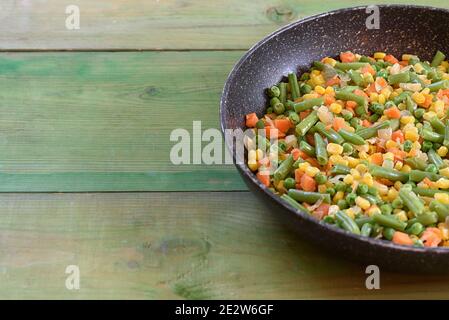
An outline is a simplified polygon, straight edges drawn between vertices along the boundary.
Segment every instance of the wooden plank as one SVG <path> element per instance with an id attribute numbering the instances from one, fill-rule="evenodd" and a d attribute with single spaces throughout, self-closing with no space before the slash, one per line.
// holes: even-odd
<path id="1" fill-rule="evenodd" d="M 394 274 L 381 271 L 381 290 L 369 290 L 365 288 L 365 266 L 351 264 L 321 252 L 314 247 L 299 240 L 297 236 L 280 224 L 277 218 L 264 207 L 248 192 L 189 193 L 41 194 L 0 194 L 0 239 L 0 299 L 58 298 L 139 299 L 215 298 L 220 299 L 364 298 L 448 298 L 449 277 Z M 70 291 L 65 288 L 65 270 L 68 265 L 77 265 L 80 269 L 80 291 Z"/>
<path id="2" fill-rule="evenodd" d="M 213 1 L 207 0 L 158 0 L 154 1 L 138 0 L 79 0 L 68 2 L 53 0 L 30 1 L 2 0 L 0 15 L 0 48 L 4 50 L 55 49 L 148 49 L 152 50 L 171 49 L 246 49 L 269 33 L 290 22 L 309 15 L 343 7 L 372 4 L 372 1 L 361 0 L 341 0 L 321 2 L 314 0 L 281 0 L 273 2 L 268 0 L 243 2 L 239 0 Z M 68 30 L 65 25 L 66 15 L 65 11 L 68 4 L 78 5 L 80 12 L 80 30 Z M 449 3 L 439 0 L 418 0 L 415 4 L 449 7 Z M 407 0 L 398 0 L 394 3 L 411 3 Z M 376 3 L 389 3 L 392 1 L 384 0 Z"/>
<path id="3" fill-rule="evenodd" d="M 219 127 L 219 98 L 227 73 L 243 52 L 138 52 L 104 53 L 81 52 L 77 53 L 0 53 L 0 192 L 105 191 L 228 190 L 246 190 L 233 165 L 174 165 L 170 160 L 170 151 L 175 142 L 170 142 L 170 133 L 178 127 L 192 132 L 193 121 L 201 121 L 202 129 Z"/>

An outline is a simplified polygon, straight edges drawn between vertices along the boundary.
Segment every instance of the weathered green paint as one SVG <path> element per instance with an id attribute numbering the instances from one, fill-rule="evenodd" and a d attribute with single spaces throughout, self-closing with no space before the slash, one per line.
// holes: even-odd
<path id="1" fill-rule="evenodd" d="M 65 8 L 67 3 L 55 0 L 15 2 L 15 6 L 1 15 L 0 34 L 0 49 L 69 49 L 94 49 L 98 50 L 111 49 L 150 49 L 154 50 L 177 49 L 246 49 L 269 33 L 286 24 L 309 15 L 343 7 L 374 4 L 372 0 L 329 0 L 325 1 L 307 0 L 266 0 L 254 1 L 228 0 L 224 1 L 194 0 L 177 1 L 173 0 L 156 1 L 136 0 L 78 0 L 72 3 L 80 7 L 81 21 L 80 30 L 66 30 L 65 25 Z M 439 0 L 421 0 L 412 2 L 416 4 L 449 7 L 447 2 Z M 392 1 L 380 0 L 374 3 L 410 3 L 409 0 Z"/>
<path id="2" fill-rule="evenodd" d="M 381 270 L 381 290 L 366 290 L 365 285 L 365 266 L 355 265 L 333 257 L 300 240 L 248 192 L 182 193 L 112 193 L 90 194 L 1 194 L 0 237 L 2 245 L 0 252 L 0 298 L 78 299 L 82 298 L 133 299 L 216 299 L 371 298 L 448 298 L 449 277 L 394 274 Z M 71 264 L 80 266 L 80 291 L 70 291 L 65 288 L 65 268 Z"/>
<path id="3" fill-rule="evenodd" d="M 117 53 L 0 53 L 0 192 L 107 191 L 232 190 L 246 190 L 233 165 L 173 165 L 170 160 L 170 149 L 177 143 L 169 141 L 172 129 L 183 128 L 191 132 L 193 121 L 200 120 L 203 129 L 218 128 L 218 112 L 221 90 L 228 71 L 243 52 L 125 52 Z"/>

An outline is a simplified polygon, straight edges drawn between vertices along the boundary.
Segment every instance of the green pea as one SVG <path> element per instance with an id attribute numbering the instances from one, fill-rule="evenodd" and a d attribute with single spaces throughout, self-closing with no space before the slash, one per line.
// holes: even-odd
<path id="1" fill-rule="evenodd" d="M 368 194 L 375 196 L 379 195 L 378 194 L 378 190 L 375 187 L 371 186 L 369 187 L 368 188 Z"/>
<path id="2" fill-rule="evenodd" d="M 283 104 L 279 102 L 280 103 L 276 103 L 273 107 L 275 113 L 279 115 L 280 114 L 284 113 L 285 112 L 285 108 Z"/>
<path id="3" fill-rule="evenodd" d="M 384 215 L 391 215 L 391 214 L 393 210 L 391 205 L 389 204 L 384 204 L 380 206 L 381 213 Z"/>
<path id="4" fill-rule="evenodd" d="M 432 142 L 426 140 L 426 141 L 423 142 L 422 147 L 422 151 L 427 152 L 431 149 L 432 149 L 433 145 Z"/>
<path id="5" fill-rule="evenodd" d="M 272 87 L 268 89 L 268 95 L 271 97 L 279 97 L 280 95 L 280 89 L 276 86 L 272 86 Z"/>
<path id="6" fill-rule="evenodd" d="M 335 195 L 336 192 L 334 188 L 330 187 L 329 186 L 326 190 L 326 193 L 330 194 L 331 197 Z"/>
<path id="7" fill-rule="evenodd" d="M 257 129 L 263 129 L 265 128 L 265 124 L 263 120 L 261 120 L 261 119 L 257 121 L 256 126 Z"/>
<path id="8" fill-rule="evenodd" d="M 412 141 L 408 140 L 405 140 L 403 146 L 404 151 L 409 152 L 412 148 L 413 144 Z"/>
<path id="9" fill-rule="evenodd" d="M 337 182 L 337 184 L 335 186 L 335 190 L 338 191 L 345 191 L 346 189 L 346 184 L 343 182 Z"/>
<path id="10" fill-rule="evenodd" d="M 345 110 L 343 110 L 342 113 L 343 117 L 345 121 L 350 121 L 352 118 L 353 117 L 352 112 Z M 343 112 L 344 111 L 346 112 Z"/>
<path id="11" fill-rule="evenodd" d="M 277 104 L 281 102 L 280 101 L 277 97 L 274 97 L 270 99 L 270 106 L 273 107 Z"/>
<path id="12" fill-rule="evenodd" d="M 335 222 L 335 218 L 331 216 L 328 215 L 324 217 L 322 221 L 329 224 L 334 224 Z"/>
<path id="13" fill-rule="evenodd" d="M 419 119 L 422 118 L 425 112 L 425 110 L 421 108 L 419 108 L 415 110 L 414 113 L 415 118 Z"/>
<path id="14" fill-rule="evenodd" d="M 425 169 L 426 172 L 435 173 L 439 172 L 438 171 L 438 169 L 436 165 L 434 164 L 429 164 Z"/>
<path id="15" fill-rule="evenodd" d="M 343 153 L 346 154 L 353 154 L 351 153 L 355 150 L 354 149 L 352 145 L 348 143 L 343 143 L 342 148 L 343 146 Z"/>
<path id="16" fill-rule="evenodd" d="M 399 209 L 403 207 L 403 201 L 399 198 L 395 198 L 397 199 L 394 199 L 392 203 L 392 207 L 395 209 Z"/>
<path id="17" fill-rule="evenodd" d="M 269 114 L 272 114 L 273 112 L 273 108 L 272 107 L 268 107 L 266 111 L 268 115 Z"/>
<path id="18" fill-rule="evenodd" d="M 349 193 L 346 198 L 346 200 L 349 206 L 353 206 L 355 204 L 355 200 L 357 197 L 358 196 L 354 193 Z"/>
<path id="19" fill-rule="evenodd" d="M 300 88 L 300 92 L 302 95 L 310 93 L 312 91 L 312 87 L 311 86 L 307 84 L 303 84 Z"/>
<path id="20" fill-rule="evenodd" d="M 284 186 L 287 190 L 290 189 L 294 189 L 296 185 L 295 179 L 294 179 L 290 177 L 290 178 L 285 179 L 284 182 Z"/>
<path id="21" fill-rule="evenodd" d="M 348 208 L 348 204 L 347 204 L 346 200 L 341 199 L 341 201 L 340 199 L 337 203 L 337 207 L 338 206 L 340 210 L 346 209 Z"/>
<path id="22" fill-rule="evenodd" d="M 300 121 L 300 119 L 297 113 L 295 112 L 290 112 L 288 118 L 289 116 L 290 121 L 292 121 L 295 125 L 299 123 Z"/>
<path id="23" fill-rule="evenodd" d="M 356 192 L 360 195 L 364 195 L 364 194 L 368 193 L 368 185 L 362 183 L 358 185 Z"/>
<path id="24" fill-rule="evenodd" d="M 391 241 L 394 235 L 395 231 L 393 228 L 384 228 L 383 233 L 383 235 L 386 239 Z"/>
<path id="25" fill-rule="evenodd" d="M 327 179 L 325 175 L 321 173 L 319 173 L 315 175 L 315 181 L 320 185 L 325 184 L 327 181 Z"/>

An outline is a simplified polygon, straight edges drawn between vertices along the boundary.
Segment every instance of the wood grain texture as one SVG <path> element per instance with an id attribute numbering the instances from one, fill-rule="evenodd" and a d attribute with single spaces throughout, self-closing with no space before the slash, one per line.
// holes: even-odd
<path id="1" fill-rule="evenodd" d="M 343 7 L 372 4 L 372 1 L 358 0 L 328 0 L 324 1 L 308 0 L 245 1 L 235 0 L 216 1 L 202 0 L 95 0 L 79 0 L 68 2 L 53 0 L 26 1 L 20 0 L 2 0 L 0 15 L 0 49 L 6 50 L 61 49 L 73 50 L 78 49 L 147 49 L 152 50 L 175 49 L 246 49 L 269 33 L 290 22 L 309 15 Z M 65 10 L 70 3 L 80 6 L 81 22 L 79 30 L 67 30 L 65 26 L 66 15 Z M 439 0 L 419 0 L 412 3 L 417 4 L 449 7 L 447 2 Z M 396 0 L 395 3 L 411 3 L 407 0 Z M 384 0 L 375 3 L 392 3 Z"/>
<path id="2" fill-rule="evenodd" d="M 201 121 L 202 129 L 219 127 L 219 98 L 227 73 L 243 52 L 141 52 L 101 53 L 84 52 L 80 53 L 0 53 L 0 191 L 6 192 L 67 191 L 139 191 L 214 190 L 246 190 L 233 165 L 173 165 L 170 159 L 170 150 L 176 142 L 170 142 L 170 133 L 177 128 L 183 128 L 192 133 L 192 121 Z"/>
<path id="3" fill-rule="evenodd" d="M 366 290 L 365 285 L 365 266 L 352 264 L 328 255 L 301 241 L 262 206 L 248 192 L 204 193 L 184 193 L 62 194 L 0 194 L 0 239 L 0 299 L 45 298 L 167 299 L 202 299 L 221 298 L 225 299 L 358 298 L 448 298 L 449 277 L 429 277 L 393 274 L 381 271 L 381 290 Z M 79 266 L 81 277 L 79 292 L 65 289 L 65 267 L 72 264 Z"/>

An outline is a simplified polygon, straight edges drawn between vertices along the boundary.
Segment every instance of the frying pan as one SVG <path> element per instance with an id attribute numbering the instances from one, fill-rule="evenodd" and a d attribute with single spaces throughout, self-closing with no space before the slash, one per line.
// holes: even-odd
<path id="1" fill-rule="evenodd" d="M 449 11 L 437 8 L 406 5 L 379 5 L 379 29 L 367 28 L 367 20 L 372 12 L 367 11 L 367 7 L 357 7 L 337 10 L 300 20 L 280 29 L 263 39 L 249 50 L 233 68 L 225 84 L 220 104 L 220 116 L 222 132 L 226 129 L 245 129 L 245 115 L 254 111 L 259 116 L 263 116 L 267 103 L 265 89 L 279 82 L 290 72 L 295 71 L 300 74 L 310 68 L 312 62 L 327 56 L 335 57 L 341 52 L 349 50 L 357 53 L 370 55 L 378 51 L 391 53 L 396 56 L 406 53 L 417 54 L 421 59 L 430 60 L 438 49 L 449 54 Z M 299 212 L 276 196 L 260 183 L 244 163 L 237 163 L 232 145 L 228 140 L 227 144 L 233 154 L 236 167 L 250 190 L 280 218 L 296 230 L 300 236 L 346 259 L 354 260 L 369 265 L 373 264 L 387 269 L 405 272 L 449 272 L 449 248 L 423 248 L 397 245 L 392 242 L 355 235 L 319 221 L 304 212 Z"/>

